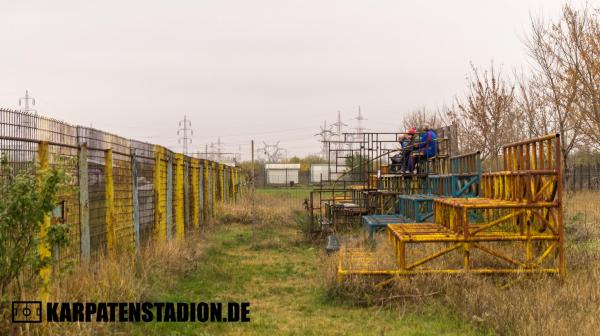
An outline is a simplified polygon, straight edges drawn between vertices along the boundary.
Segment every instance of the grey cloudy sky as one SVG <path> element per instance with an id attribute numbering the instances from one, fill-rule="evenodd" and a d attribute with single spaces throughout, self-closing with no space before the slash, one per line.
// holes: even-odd
<path id="1" fill-rule="evenodd" d="M 0 0 L 0 106 L 15 108 L 26 88 L 36 97 L 39 113 L 77 124 L 89 125 L 124 136 L 177 148 L 177 121 L 187 114 L 192 121 L 195 133 L 192 149 L 203 149 L 205 143 L 216 141 L 219 135 L 229 151 L 237 151 L 241 144 L 247 159 L 250 139 L 272 142 L 279 140 L 289 153 L 303 155 L 319 152 L 319 144 L 313 135 L 325 119 L 333 123 L 339 109 L 345 122 L 351 126 L 359 104 L 367 120 L 364 125 L 374 130 L 397 130 L 404 114 L 423 105 L 434 107 L 450 102 L 465 91 L 465 78 L 470 62 L 485 67 L 493 60 L 509 74 L 514 67 L 527 67 L 527 54 L 522 42 L 528 30 L 530 15 L 557 18 L 562 2 L 545 0 L 480 1 L 285 1 L 281 0 L 259 1 L 149 1 L 24 1 Z M 575 6 L 585 1 L 571 1 Z"/>

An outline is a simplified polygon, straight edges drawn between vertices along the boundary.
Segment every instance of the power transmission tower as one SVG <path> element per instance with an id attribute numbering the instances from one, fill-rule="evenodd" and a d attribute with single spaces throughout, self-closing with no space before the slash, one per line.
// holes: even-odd
<path id="1" fill-rule="evenodd" d="M 209 155 L 210 153 L 210 160 L 214 161 L 215 159 L 216 150 L 215 152 L 215 146 L 214 142 L 211 142 L 209 146 L 210 150 Z"/>
<path id="2" fill-rule="evenodd" d="M 236 153 L 236 160 L 237 162 L 241 162 L 242 160 L 242 145 L 239 145 L 238 148 L 238 153 Z"/>
<path id="3" fill-rule="evenodd" d="M 232 152 L 224 152 L 222 146 L 226 143 L 222 143 L 219 136 L 217 143 L 211 142 L 210 145 L 208 144 L 205 145 L 205 151 L 201 153 L 204 158 L 210 160 L 219 162 L 224 163 L 230 162 L 231 163 L 235 162 L 235 157 L 236 153 Z M 231 156 L 231 160 L 226 157 L 224 158 L 225 155 Z"/>
<path id="4" fill-rule="evenodd" d="M 284 148 L 280 148 L 279 145 L 279 140 L 276 144 L 272 145 L 273 144 L 268 144 L 265 142 L 263 142 L 263 147 L 258 148 L 257 150 L 258 152 L 263 154 L 264 158 L 267 163 L 274 163 L 284 158 L 286 151 Z"/>
<path id="5" fill-rule="evenodd" d="M 358 107 L 358 116 L 353 119 L 357 121 L 356 127 L 355 129 L 357 134 L 353 136 L 352 135 L 352 140 L 355 141 L 360 141 L 364 140 L 362 135 L 359 133 L 361 133 L 365 132 L 365 128 L 363 126 L 363 121 L 368 119 L 363 117 L 360 105 Z M 349 145 L 349 149 L 354 149 L 354 143 L 350 143 Z"/>
<path id="6" fill-rule="evenodd" d="M 188 153 L 188 145 L 192 143 L 192 141 L 191 137 L 193 134 L 193 129 L 191 129 L 191 121 L 186 118 L 188 117 L 184 115 L 184 119 L 183 120 L 179 122 L 179 128 L 177 133 L 180 137 L 177 142 L 182 144 L 182 150 L 183 154 L 187 155 Z"/>
<path id="7" fill-rule="evenodd" d="M 31 106 L 35 106 L 36 104 L 35 98 L 29 95 L 28 90 L 26 90 L 25 96 L 19 98 L 19 106 L 23 106 L 23 108 L 21 108 L 21 112 L 37 115 L 37 110 L 30 107 Z"/>
<path id="8" fill-rule="evenodd" d="M 338 148 L 336 149 L 342 149 L 343 146 L 341 142 L 342 140 L 342 128 L 345 126 L 349 126 L 341 121 L 341 113 L 342 112 L 338 111 L 338 115 L 337 122 L 332 125 L 332 126 L 336 127 L 337 131 L 336 133 L 338 142 L 336 147 Z"/>
<path id="9" fill-rule="evenodd" d="M 320 132 L 316 134 L 315 135 L 315 136 L 319 136 L 321 137 L 322 147 L 321 155 L 323 159 L 327 159 L 327 143 L 333 134 L 333 132 L 327 126 L 327 122 L 325 119 L 323 126 L 320 126 Z"/>
<path id="10" fill-rule="evenodd" d="M 218 137 L 217 144 L 217 161 L 220 162 L 221 162 L 222 158 L 222 143 L 220 139 L 220 137 Z"/>
<path id="11" fill-rule="evenodd" d="M 18 132 L 24 137 L 30 139 L 34 139 L 35 130 L 37 126 L 37 110 L 31 107 L 36 105 L 35 98 L 29 95 L 28 90 L 26 90 L 25 96 L 19 98 L 19 106 L 24 106 L 20 109 L 25 115 L 21 119 L 22 127 L 20 126 Z M 27 145 L 23 144 L 17 144 L 17 151 L 13 152 L 18 156 L 14 160 L 22 161 L 26 160 Z M 8 151 L 10 156 L 11 151 Z"/>
<path id="12" fill-rule="evenodd" d="M 355 118 L 353 119 L 357 120 L 357 124 L 356 131 L 358 133 L 363 133 L 365 130 L 362 122 L 367 119 L 363 117 L 360 106 L 359 104 L 358 111 L 358 116 Z"/>

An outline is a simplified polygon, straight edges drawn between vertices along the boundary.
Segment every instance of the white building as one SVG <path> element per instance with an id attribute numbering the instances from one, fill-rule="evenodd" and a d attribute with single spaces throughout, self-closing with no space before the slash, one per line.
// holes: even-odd
<path id="1" fill-rule="evenodd" d="M 329 181 L 335 181 L 342 176 L 345 171 L 347 171 L 347 166 L 337 166 L 337 170 L 334 165 L 330 165 L 325 163 L 326 164 L 312 164 L 310 170 L 310 183 L 317 183 Z M 331 169 L 331 174 L 329 174 L 329 169 Z"/>
<path id="2" fill-rule="evenodd" d="M 299 181 L 299 176 L 300 164 L 266 164 L 265 167 L 266 172 L 267 184 L 288 185 L 292 182 L 296 185 Z"/>

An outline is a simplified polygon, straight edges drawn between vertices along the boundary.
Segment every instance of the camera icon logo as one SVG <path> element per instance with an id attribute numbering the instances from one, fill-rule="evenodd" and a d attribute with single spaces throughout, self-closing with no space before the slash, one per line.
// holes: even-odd
<path id="1" fill-rule="evenodd" d="M 12 323 L 42 323 L 42 301 L 12 301 Z"/>

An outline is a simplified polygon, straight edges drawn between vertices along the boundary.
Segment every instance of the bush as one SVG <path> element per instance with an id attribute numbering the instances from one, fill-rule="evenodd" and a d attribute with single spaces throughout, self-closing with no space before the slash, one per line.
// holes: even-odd
<path id="1" fill-rule="evenodd" d="M 66 233 L 62 232 L 60 227 L 52 229 L 50 234 L 46 235 L 46 241 L 40 242 L 39 236 L 44 216 L 55 208 L 55 198 L 67 177 L 63 170 L 54 168 L 44 169 L 36 169 L 35 174 L 31 168 L 15 172 L 8 163 L 6 157 L 2 157 L 1 162 L 0 189 L 0 257 L 0 301 L 4 300 L 9 286 L 24 269 L 31 269 L 36 272 L 49 263 L 51 258 L 39 256 L 37 245 L 43 242 L 51 246 L 57 238 L 61 244 L 65 244 Z"/>

